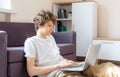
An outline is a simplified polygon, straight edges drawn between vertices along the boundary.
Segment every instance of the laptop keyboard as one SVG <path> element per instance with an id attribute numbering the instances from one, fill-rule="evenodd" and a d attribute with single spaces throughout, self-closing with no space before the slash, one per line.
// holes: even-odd
<path id="1" fill-rule="evenodd" d="M 63 68 L 60 70 L 67 71 L 79 71 L 83 70 L 84 62 L 78 62 L 78 63 L 70 67 Z"/>
<path id="2" fill-rule="evenodd" d="M 74 67 L 83 66 L 85 62 L 78 62 L 78 63 L 70 67 Z"/>

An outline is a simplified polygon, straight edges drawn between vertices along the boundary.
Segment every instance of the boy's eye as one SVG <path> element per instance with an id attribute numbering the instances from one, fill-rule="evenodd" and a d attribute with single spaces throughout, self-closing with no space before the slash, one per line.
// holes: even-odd
<path id="1" fill-rule="evenodd" d="M 54 27 L 52 25 L 48 25 L 48 27 Z"/>

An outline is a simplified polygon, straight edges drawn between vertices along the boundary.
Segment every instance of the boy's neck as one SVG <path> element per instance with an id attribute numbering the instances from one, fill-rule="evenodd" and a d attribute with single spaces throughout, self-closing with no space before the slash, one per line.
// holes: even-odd
<path id="1" fill-rule="evenodd" d="M 40 37 L 41 38 L 46 38 L 47 37 L 46 34 L 39 30 L 36 32 L 36 36 Z"/>

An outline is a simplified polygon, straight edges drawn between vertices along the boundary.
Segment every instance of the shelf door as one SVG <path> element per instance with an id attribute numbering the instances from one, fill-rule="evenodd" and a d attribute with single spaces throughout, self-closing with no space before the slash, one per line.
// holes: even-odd
<path id="1" fill-rule="evenodd" d="M 93 40 L 93 38 L 96 38 L 97 34 L 97 6 L 95 2 L 81 2 L 79 3 L 72 3 L 72 24 L 74 25 L 74 29 L 76 32 L 77 37 L 75 38 L 77 38 L 76 43 L 77 44 L 76 47 L 76 55 L 79 56 L 86 56 L 87 52 L 87 50 L 90 44 L 92 44 Z"/>

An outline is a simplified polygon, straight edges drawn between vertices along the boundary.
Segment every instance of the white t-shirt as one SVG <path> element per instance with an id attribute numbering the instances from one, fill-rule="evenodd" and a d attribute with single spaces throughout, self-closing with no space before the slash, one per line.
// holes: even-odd
<path id="1" fill-rule="evenodd" d="M 43 39 L 45 38 L 41 38 L 36 36 L 31 37 L 27 39 L 26 40 L 24 46 L 25 57 L 34 58 L 35 58 L 36 62 L 36 65 L 39 66 L 48 66 L 56 64 L 63 60 L 63 58 L 60 54 L 59 49 L 57 46 L 55 41 L 52 35 L 48 36 L 46 37 L 48 38 Z M 44 75 L 40 75 L 37 77 L 53 77 L 54 75 L 57 71 L 58 70 L 56 70 L 52 72 Z"/>

